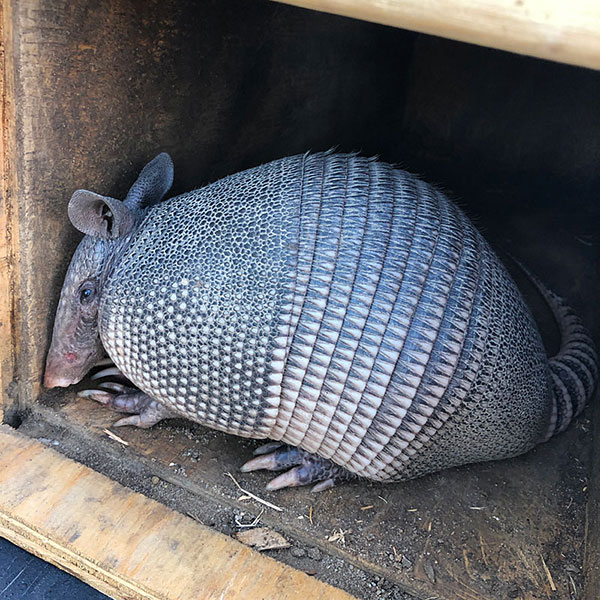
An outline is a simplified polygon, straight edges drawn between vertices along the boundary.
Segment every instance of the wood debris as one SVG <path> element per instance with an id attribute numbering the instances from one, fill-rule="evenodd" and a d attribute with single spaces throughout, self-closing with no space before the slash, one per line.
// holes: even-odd
<path id="1" fill-rule="evenodd" d="M 243 488 L 240 485 L 230 472 L 226 472 L 225 475 L 231 478 L 234 483 L 239 490 L 245 495 L 239 498 L 240 499 L 246 497 L 254 500 L 270 508 L 280 512 L 283 512 L 284 509 L 267 501 L 263 499 Z"/>
<path id="2" fill-rule="evenodd" d="M 129 443 L 108 429 L 103 429 L 103 433 L 105 433 L 108 437 L 117 442 L 125 446 L 129 446 Z"/>
<path id="3" fill-rule="evenodd" d="M 327 539 L 328 542 L 336 542 L 344 546 L 346 542 L 345 536 L 353 531 L 351 530 L 347 530 L 345 531 L 340 528 L 340 529 L 336 531 L 329 537 Z"/>
<path id="4" fill-rule="evenodd" d="M 291 544 L 280 534 L 273 530 L 267 527 L 259 527 L 257 528 L 244 530 L 236 533 L 235 538 L 242 543 L 251 547 L 259 551 L 288 548 Z"/>
<path id="5" fill-rule="evenodd" d="M 261 518 L 265 511 L 265 510 L 266 509 L 262 508 L 260 513 L 249 523 L 243 523 L 236 515 L 235 520 L 235 522 L 237 526 L 241 529 L 245 528 L 249 528 L 256 527 L 260 521 Z"/>
<path id="6" fill-rule="evenodd" d="M 483 561 L 487 568 L 489 565 L 486 555 L 485 550 L 485 545 L 481 533 L 479 533 L 479 535 L 480 547 Z"/>
<path id="7" fill-rule="evenodd" d="M 551 574 L 543 557 L 541 553 L 540 554 L 540 559 L 541 557 L 543 567 L 548 580 L 552 591 L 557 591 L 557 589 L 554 582 Z"/>

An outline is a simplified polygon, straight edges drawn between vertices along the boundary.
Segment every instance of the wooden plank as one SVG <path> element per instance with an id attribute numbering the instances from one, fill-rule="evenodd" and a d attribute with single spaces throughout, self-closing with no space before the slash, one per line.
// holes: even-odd
<path id="1" fill-rule="evenodd" d="M 14 73 L 12 43 L 11 2 L 1 2 L 0 7 L 0 188 L 0 422 L 4 417 L 4 411 L 13 396 L 16 345 L 15 330 L 15 291 L 16 269 L 15 258 L 18 245 L 18 234 L 16 224 L 16 175 L 14 165 L 15 152 Z"/>
<path id="2" fill-rule="evenodd" d="M 68 571 L 114 598 L 175 599 L 193 598 L 234 600 L 255 598 L 351 600 L 351 596 L 246 547 L 241 544 L 112 481 L 5 426 L 0 426 L 0 535 Z"/>
<path id="3" fill-rule="evenodd" d="M 278 0 L 284 3 L 440 36 L 452 39 L 591 68 L 600 69 L 600 3 L 596 0 L 574 0 L 570 2 L 549 2 L 545 0 Z"/>

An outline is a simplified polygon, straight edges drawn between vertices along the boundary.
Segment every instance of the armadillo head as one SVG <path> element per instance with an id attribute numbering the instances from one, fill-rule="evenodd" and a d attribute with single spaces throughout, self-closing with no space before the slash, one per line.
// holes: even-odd
<path id="1" fill-rule="evenodd" d="M 45 387 L 65 387 L 79 382 L 104 353 L 99 334 L 98 313 L 104 284 L 109 277 L 122 252 L 132 238 L 151 206 L 159 202 L 170 189 L 173 179 L 173 164 L 168 154 L 161 153 L 145 167 L 123 201 L 82 190 L 75 191 L 69 203 L 68 214 L 73 225 L 85 235 L 78 247 L 72 259 L 64 281 L 54 324 L 52 340 L 46 363 L 44 382 Z"/>

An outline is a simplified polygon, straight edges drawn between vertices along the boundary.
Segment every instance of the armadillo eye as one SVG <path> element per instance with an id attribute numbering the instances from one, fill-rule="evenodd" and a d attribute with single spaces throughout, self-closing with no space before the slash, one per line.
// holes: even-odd
<path id="1" fill-rule="evenodd" d="M 80 304 L 86 304 L 91 302 L 95 294 L 95 288 L 92 284 L 88 283 L 81 289 L 80 294 Z"/>

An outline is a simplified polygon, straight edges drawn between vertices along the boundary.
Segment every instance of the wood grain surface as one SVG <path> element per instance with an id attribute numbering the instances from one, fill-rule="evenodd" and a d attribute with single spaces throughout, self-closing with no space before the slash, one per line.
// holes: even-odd
<path id="1" fill-rule="evenodd" d="M 279 0 L 285 3 L 412 30 L 452 39 L 596 69 L 600 69 L 600 4 L 595 0 L 575 0 L 568 2 L 561 2 L 545 0 Z"/>
<path id="2" fill-rule="evenodd" d="M 15 259 L 18 249 L 17 202 L 17 184 L 15 164 L 17 157 L 15 149 L 15 140 L 14 69 L 13 34 L 10 2 L 0 3 L 0 189 L 0 422 L 4 417 L 4 413 L 14 401 L 15 393 L 14 375 L 15 375 L 17 343 L 16 326 L 17 319 L 16 314 L 17 306 L 15 292 L 18 267 Z"/>
<path id="3" fill-rule="evenodd" d="M 73 574 L 116 599 L 225 599 L 230 600 L 256 598 L 279 600 L 350 600 L 351 596 L 250 549 L 245 546 L 112 481 L 5 426 L 0 426 L 0 535 Z"/>

